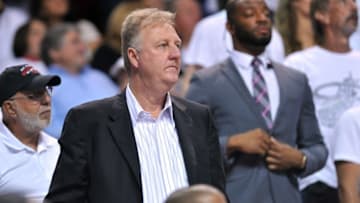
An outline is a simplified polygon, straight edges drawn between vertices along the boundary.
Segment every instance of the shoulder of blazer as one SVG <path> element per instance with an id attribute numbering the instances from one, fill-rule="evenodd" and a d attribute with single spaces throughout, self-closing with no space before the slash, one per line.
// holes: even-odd
<path id="1" fill-rule="evenodd" d="M 279 73 L 280 72 L 284 74 L 289 79 L 294 81 L 303 83 L 303 82 L 307 81 L 307 79 L 306 75 L 302 72 L 284 65 L 279 63 L 275 62 L 272 61 L 271 63 L 274 69 L 275 73 Z"/>
<path id="2" fill-rule="evenodd" d="M 127 110 L 126 100 L 125 97 L 125 93 L 123 93 L 114 96 L 98 100 L 91 101 L 80 105 L 75 107 L 70 110 L 73 112 L 78 112 L 92 117 L 99 118 L 98 116 L 110 115 L 115 116 L 122 110 Z"/>
<path id="3" fill-rule="evenodd" d="M 208 107 L 205 105 L 192 101 L 182 98 L 175 96 L 172 95 L 171 97 L 173 102 L 173 105 L 177 108 L 184 112 L 191 112 L 189 113 L 196 112 L 203 112 L 208 111 Z"/>
<path id="4" fill-rule="evenodd" d="M 230 58 L 228 58 L 212 66 L 207 68 L 203 68 L 203 69 L 196 72 L 195 75 L 197 77 L 201 80 L 211 80 L 219 75 L 222 70 L 223 69 L 230 66 L 229 63 L 233 63 L 232 62 Z"/>

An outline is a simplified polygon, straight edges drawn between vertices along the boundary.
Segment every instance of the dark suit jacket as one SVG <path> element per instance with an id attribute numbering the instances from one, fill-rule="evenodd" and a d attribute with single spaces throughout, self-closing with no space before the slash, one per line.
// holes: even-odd
<path id="1" fill-rule="evenodd" d="M 196 73 L 192 81 L 187 97 L 198 102 L 209 105 L 212 113 L 224 156 L 228 138 L 232 135 L 245 132 L 257 128 L 262 128 L 279 141 L 300 149 L 308 157 L 306 166 L 303 171 L 288 170 L 275 172 L 268 170 L 264 158 L 260 156 L 241 153 L 237 153 L 230 159 L 226 163 L 227 180 L 226 185 L 227 194 L 232 203 L 244 202 L 249 203 L 281 203 L 285 202 L 302 203 L 299 191 L 297 178 L 311 174 L 324 166 L 327 156 L 327 150 L 322 139 L 315 114 L 312 94 L 305 75 L 292 69 L 273 63 L 273 68 L 280 90 L 280 102 L 272 130 L 268 129 L 259 109 L 252 96 L 248 90 L 242 77 L 237 70 L 231 59 L 227 60 L 211 68 Z"/>
<path id="2" fill-rule="evenodd" d="M 94 203 L 117 203 L 121 202 L 132 203 L 139 203 L 143 201 L 141 185 L 140 166 L 135 139 L 124 93 L 114 97 L 84 104 L 73 109 L 68 113 L 60 140 L 61 152 L 46 199 L 54 203 L 60 202 L 73 203 L 89 202 Z M 172 96 L 174 118 L 185 163 L 189 185 L 201 183 L 212 185 L 224 191 L 224 176 L 218 138 L 208 109 L 201 105 L 178 98 Z"/>

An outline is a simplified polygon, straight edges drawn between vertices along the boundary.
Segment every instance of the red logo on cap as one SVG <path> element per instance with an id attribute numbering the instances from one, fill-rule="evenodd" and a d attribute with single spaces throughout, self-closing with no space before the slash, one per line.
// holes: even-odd
<path id="1" fill-rule="evenodd" d="M 39 74 L 39 73 L 36 69 L 29 65 L 26 65 L 24 66 L 20 69 L 22 77 L 23 76 L 25 76 L 31 74 Z"/>

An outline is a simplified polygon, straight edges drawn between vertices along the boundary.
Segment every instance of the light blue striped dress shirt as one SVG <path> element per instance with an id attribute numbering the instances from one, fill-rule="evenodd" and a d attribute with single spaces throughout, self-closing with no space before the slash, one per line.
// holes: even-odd
<path id="1" fill-rule="evenodd" d="M 126 89 L 126 99 L 129 110 L 134 132 L 138 153 L 140 164 L 141 180 L 142 184 L 143 200 L 144 203 L 162 203 L 170 193 L 179 188 L 188 186 L 188 181 L 183 156 L 177 134 L 173 117 L 172 103 L 170 95 L 168 93 L 165 105 L 158 118 L 154 118 L 150 113 L 143 110 L 128 85 Z"/>

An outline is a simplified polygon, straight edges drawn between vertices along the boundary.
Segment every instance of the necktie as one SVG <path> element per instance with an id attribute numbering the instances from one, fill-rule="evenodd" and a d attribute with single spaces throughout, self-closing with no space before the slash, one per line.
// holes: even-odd
<path id="1" fill-rule="evenodd" d="M 273 124 L 271 116 L 271 112 L 270 103 L 267 87 L 264 79 L 259 69 L 262 64 L 262 61 L 256 57 L 252 61 L 251 65 L 253 68 L 252 81 L 254 93 L 254 97 L 256 104 L 258 104 L 262 116 L 268 128 L 271 129 Z"/>

